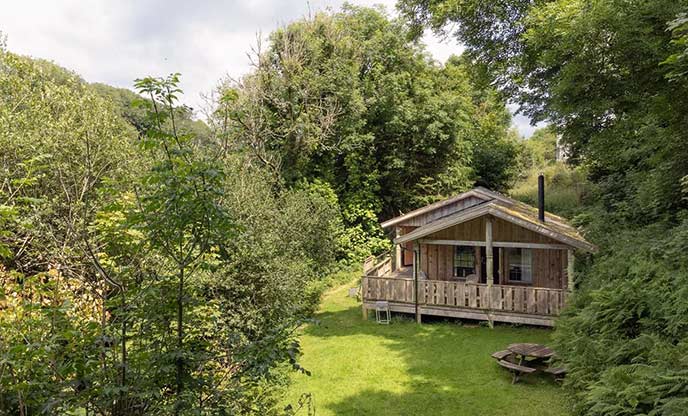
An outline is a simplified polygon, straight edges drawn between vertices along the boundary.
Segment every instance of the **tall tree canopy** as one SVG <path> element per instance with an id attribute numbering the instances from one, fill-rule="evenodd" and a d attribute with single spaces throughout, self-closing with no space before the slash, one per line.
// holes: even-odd
<path id="1" fill-rule="evenodd" d="M 576 396 L 575 409 L 585 415 L 684 414 L 688 401 L 688 366 L 684 358 L 688 353 L 685 307 L 688 303 L 688 269 L 685 262 L 688 155 L 686 143 L 688 97 L 686 63 L 686 14 L 688 3 L 684 0 L 610 0 L 606 1 L 560 0 L 546 1 L 402 0 L 399 7 L 417 29 L 427 25 L 437 30 L 452 30 L 467 45 L 468 53 L 484 66 L 502 93 L 520 104 L 523 111 L 537 120 L 548 120 L 572 150 L 572 162 L 584 165 L 594 186 L 586 211 L 575 219 L 601 247 L 601 254 L 578 269 L 579 292 L 558 327 L 558 348 L 570 370 L 567 383 Z"/>
<path id="2" fill-rule="evenodd" d="M 572 156 L 590 166 L 591 176 L 613 200 L 625 200 L 628 218 L 637 219 L 641 214 L 650 221 L 685 205 L 685 200 L 673 196 L 680 191 L 679 179 L 688 174 L 687 150 L 680 138 L 688 123 L 684 115 L 688 97 L 685 84 L 667 77 L 681 60 L 663 62 L 682 49 L 680 41 L 674 42 L 667 24 L 688 8 L 687 1 L 662 0 L 648 1 L 516 1 L 510 2 L 453 0 L 443 1 L 402 0 L 400 8 L 417 25 L 429 24 L 437 30 L 449 30 L 455 27 L 455 35 L 467 45 L 469 54 L 485 66 L 503 93 L 520 104 L 523 111 L 537 120 L 547 120 L 555 126 L 565 142 L 571 147 Z M 446 26 L 453 21 L 457 26 Z"/>
<path id="3" fill-rule="evenodd" d="M 481 90 L 472 79 L 470 61 L 456 58 L 441 66 L 431 61 L 419 43 L 409 40 L 409 31 L 402 22 L 389 19 L 379 10 L 347 6 L 341 12 L 316 14 L 313 18 L 295 22 L 273 33 L 266 50 L 258 52 L 254 71 L 238 82 L 228 82 L 224 91 L 224 109 L 217 112 L 235 124 L 239 144 L 290 184 L 317 179 L 332 186 L 339 198 L 346 224 L 362 226 L 365 232 L 374 233 L 379 217 L 388 217 L 470 187 L 477 180 L 490 187 L 505 190 L 514 176 L 508 161 L 517 151 L 516 142 L 508 135 L 510 116 L 503 103 L 490 89 Z M 485 163 L 492 158 L 501 159 L 504 163 Z"/>

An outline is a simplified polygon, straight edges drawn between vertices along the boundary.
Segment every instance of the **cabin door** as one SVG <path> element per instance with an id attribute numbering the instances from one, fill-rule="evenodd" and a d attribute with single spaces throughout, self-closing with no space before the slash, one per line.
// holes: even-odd
<path id="1" fill-rule="evenodd" d="M 500 263 L 499 248 L 493 247 L 493 284 L 499 284 L 499 277 Z M 484 284 L 487 282 L 486 265 L 486 248 L 482 246 L 481 251 L 481 269 L 480 283 Z"/>
<path id="2" fill-rule="evenodd" d="M 413 264 L 413 241 L 405 242 L 402 248 L 402 266 L 412 266 Z"/>

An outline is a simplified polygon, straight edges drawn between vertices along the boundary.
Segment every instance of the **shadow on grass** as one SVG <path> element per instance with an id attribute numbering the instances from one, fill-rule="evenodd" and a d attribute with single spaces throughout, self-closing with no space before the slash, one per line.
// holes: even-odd
<path id="1" fill-rule="evenodd" d="M 308 336 L 325 339 L 336 339 L 336 348 L 350 348 L 355 350 L 355 361 L 342 371 L 341 381 L 347 395 L 336 400 L 320 400 L 331 413 L 338 415 L 556 415 L 565 414 L 561 392 L 554 381 L 541 373 L 523 377 L 517 385 L 511 385 L 511 374 L 500 367 L 490 356 L 492 352 L 504 349 L 509 343 L 522 342 L 549 343 L 550 330 L 546 329 L 500 325 L 492 329 L 478 323 L 424 317 L 424 325 L 417 325 L 410 315 L 394 314 L 391 325 L 379 325 L 372 319 L 363 321 L 360 306 L 341 305 L 339 309 L 322 311 L 316 315 L 319 324 L 310 326 L 304 331 Z M 394 365 L 403 369 L 395 373 Z"/>

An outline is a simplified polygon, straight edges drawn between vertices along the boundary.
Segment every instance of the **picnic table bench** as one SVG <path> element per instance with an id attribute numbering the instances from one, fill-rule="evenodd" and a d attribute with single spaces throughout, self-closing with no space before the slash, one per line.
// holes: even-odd
<path id="1" fill-rule="evenodd" d="M 512 352 L 508 350 L 501 350 L 503 351 L 498 351 L 491 354 L 491 357 L 497 359 L 497 360 L 501 360 L 513 354 L 512 353 Z"/>
<path id="2" fill-rule="evenodd" d="M 551 367 L 544 370 L 547 373 L 553 376 L 556 382 L 557 381 L 561 381 L 565 376 L 567 372 L 566 368 L 562 367 Z"/>
<path id="3" fill-rule="evenodd" d="M 507 350 L 501 350 L 503 351 L 498 351 L 491 354 L 491 357 L 499 361 L 500 360 L 504 360 L 511 361 L 513 358 L 513 354 L 511 351 Z"/>
<path id="4" fill-rule="evenodd" d="M 514 384 L 518 381 L 519 377 L 523 374 L 528 374 L 532 373 L 536 371 L 536 368 L 528 367 L 514 363 L 504 360 L 499 360 L 498 363 L 501 366 L 507 369 L 513 373 L 512 384 Z"/>

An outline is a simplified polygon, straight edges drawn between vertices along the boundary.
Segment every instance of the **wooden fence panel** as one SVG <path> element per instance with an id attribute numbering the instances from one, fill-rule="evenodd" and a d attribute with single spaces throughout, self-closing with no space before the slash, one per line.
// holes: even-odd
<path id="1" fill-rule="evenodd" d="M 550 314 L 553 315 L 558 316 L 560 312 L 560 292 L 556 291 L 551 291 L 549 292 L 549 296 Z"/>
<path id="2" fill-rule="evenodd" d="M 524 292 L 523 288 L 514 288 L 514 311 L 517 312 L 524 312 L 525 310 L 525 301 Z"/>
<path id="3" fill-rule="evenodd" d="M 505 306 L 504 295 L 505 288 L 498 286 L 492 286 L 492 293 L 491 298 L 492 304 L 490 307 L 497 310 L 505 310 Z"/>
<path id="4" fill-rule="evenodd" d="M 466 288 L 468 292 L 468 307 L 475 308 L 479 307 L 478 306 L 478 292 L 477 285 L 473 284 L 468 284 L 467 283 Z"/>
<path id="5" fill-rule="evenodd" d="M 445 292 L 445 285 L 443 281 L 437 281 L 436 284 L 436 304 L 439 305 L 446 305 Z"/>
<path id="6" fill-rule="evenodd" d="M 479 295 L 479 303 L 478 307 L 482 309 L 487 309 L 489 308 L 488 303 L 489 292 L 488 287 L 487 285 L 480 285 L 479 287 L 478 285 Z"/>
<path id="7" fill-rule="evenodd" d="M 537 289 L 531 289 L 534 295 L 535 309 L 535 313 L 538 314 L 542 314 L 542 311 L 546 310 L 546 305 L 543 301 L 544 293 L 545 291 Z"/>
<path id="8" fill-rule="evenodd" d="M 529 290 L 525 290 L 526 302 L 526 312 L 531 314 L 535 314 L 537 311 L 536 300 L 535 295 L 535 291 Z"/>
<path id="9" fill-rule="evenodd" d="M 368 275 L 374 264 L 375 259 L 373 256 L 369 256 L 364 260 L 363 267 L 363 271 L 364 275 Z"/>
<path id="10" fill-rule="evenodd" d="M 567 291 L 555 289 L 496 285 L 489 287 L 487 285 L 452 281 L 422 280 L 418 282 L 418 304 L 465 308 L 484 309 L 508 312 L 558 316 L 566 303 Z M 415 299 L 414 295 L 415 281 L 411 279 L 385 277 L 367 276 L 362 278 L 361 289 L 363 299 L 372 301 L 385 300 L 393 302 L 414 303 Z"/>
<path id="11" fill-rule="evenodd" d="M 465 307 L 467 306 L 466 301 L 466 285 L 464 284 L 457 284 L 456 286 L 455 293 L 456 297 L 455 298 L 455 302 L 456 306 L 461 307 Z"/>
<path id="12" fill-rule="evenodd" d="M 373 277 L 382 277 L 390 275 L 392 271 L 392 258 L 391 253 L 384 253 L 377 257 L 370 256 L 364 260 L 363 268 L 364 276 Z"/>
<path id="13" fill-rule="evenodd" d="M 504 289 L 504 310 L 509 311 L 513 311 L 513 295 L 514 289 L 510 287 Z"/>
<path id="14" fill-rule="evenodd" d="M 445 288 L 446 304 L 449 306 L 456 306 L 455 300 L 457 284 L 453 282 L 445 282 Z"/>

